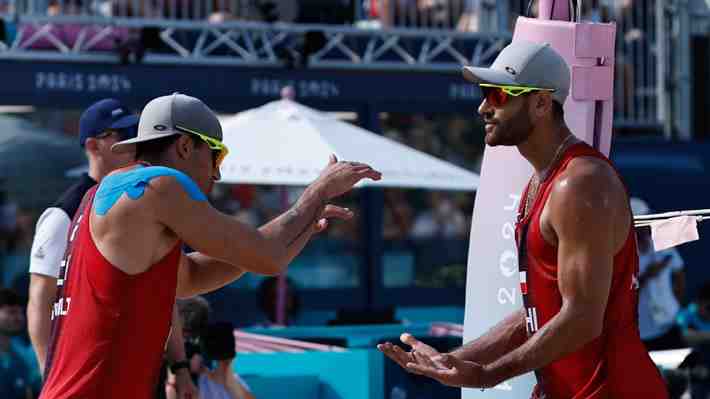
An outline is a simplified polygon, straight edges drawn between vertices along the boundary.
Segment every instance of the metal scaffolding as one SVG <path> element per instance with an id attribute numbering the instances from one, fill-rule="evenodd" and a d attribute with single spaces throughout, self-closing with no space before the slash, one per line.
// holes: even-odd
<path id="1" fill-rule="evenodd" d="M 21 18 L 17 26 L 17 34 L 10 45 L 0 44 L 0 58 L 7 59 L 94 61 L 112 61 L 124 51 L 140 51 L 140 62 L 147 64 L 168 64 L 233 65 L 263 67 L 282 67 L 295 63 L 314 68 L 360 69 L 424 71 L 458 71 L 462 65 L 488 65 L 510 40 L 510 35 L 505 33 L 459 33 L 450 31 L 397 29 L 369 30 L 341 26 L 289 24 L 270 24 L 255 22 L 238 21 L 215 24 L 193 21 L 152 20 L 128 18 L 109 19 L 94 17 L 46 17 L 28 16 Z M 151 48 L 146 46 L 144 39 L 147 31 L 151 31 L 161 42 Z"/>

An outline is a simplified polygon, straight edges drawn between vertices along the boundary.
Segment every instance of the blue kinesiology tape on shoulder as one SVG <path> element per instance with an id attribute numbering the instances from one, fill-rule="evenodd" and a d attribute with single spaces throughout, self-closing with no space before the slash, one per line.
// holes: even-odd
<path id="1" fill-rule="evenodd" d="M 94 201 L 94 207 L 97 214 L 103 216 L 113 207 L 124 193 L 132 200 L 136 200 L 143 196 L 146 187 L 153 178 L 164 176 L 171 176 L 175 177 L 185 190 L 192 200 L 199 201 L 206 201 L 207 199 L 205 195 L 191 178 L 182 172 L 171 168 L 160 166 L 141 166 L 125 172 L 113 174 L 106 177 L 101 182 L 96 194 Z"/>

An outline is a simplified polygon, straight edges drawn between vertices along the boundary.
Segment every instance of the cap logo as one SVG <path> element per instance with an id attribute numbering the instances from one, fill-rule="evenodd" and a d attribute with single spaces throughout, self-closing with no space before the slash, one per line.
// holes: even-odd
<path id="1" fill-rule="evenodd" d="M 515 69 L 509 66 L 506 66 L 505 68 L 506 72 L 507 72 L 513 75 L 517 75 L 517 73 Z"/>
<path id="2" fill-rule="evenodd" d="M 154 128 L 154 130 L 160 131 L 164 131 L 168 128 L 166 126 L 162 125 L 155 125 Z"/>

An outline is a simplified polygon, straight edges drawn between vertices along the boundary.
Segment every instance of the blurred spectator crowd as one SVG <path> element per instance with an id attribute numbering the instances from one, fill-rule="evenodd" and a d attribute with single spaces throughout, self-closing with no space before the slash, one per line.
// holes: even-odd
<path id="1" fill-rule="evenodd" d="M 517 15 L 537 16 L 538 0 L 509 0 L 505 1 L 483 0 L 167 0 L 3 0 L 0 4 L 0 15 L 67 16 L 86 16 L 203 21 L 216 23 L 234 20 L 271 23 L 276 22 L 352 25 L 373 28 L 385 27 L 436 28 L 472 32 L 511 31 Z M 634 29 L 643 29 L 643 19 L 654 14 L 654 0 L 589 0 L 582 2 L 582 17 L 586 20 L 596 22 L 618 21 L 630 19 Z"/>
<path id="2" fill-rule="evenodd" d="M 77 15 L 111 17 L 135 17 L 153 19 L 206 20 L 212 22 L 222 22 L 232 20 L 276 22 L 343 24 L 357 24 L 366 21 L 374 22 L 375 26 L 431 27 L 476 31 L 486 24 L 482 17 L 487 13 L 509 13 L 506 18 L 520 13 L 526 6 L 526 1 L 513 1 L 498 2 L 490 0 L 175 0 L 171 1 L 153 0 L 4 0 L 0 5 L 0 14 L 61 15 Z"/>
<path id="3" fill-rule="evenodd" d="M 170 32 L 169 38 L 164 37 L 159 21 L 206 22 L 205 26 L 233 21 L 335 25 L 375 29 L 401 28 L 412 29 L 441 29 L 464 32 L 512 32 L 518 15 L 536 16 L 538 1 L 516 0 L 499 1 L 487 0 L 134 0 L 0 0 L 0 42 L 26 49 L 55 51 L 76 48 L 78 43 L 86 51 L 106 51 L 116 53 L 122 63 L 141 62 L 146 53 L 172 54 L 181 46 L 189 52 L 202 41 L 210 39 L 200 30 Z M 618 31 L 616 45 L 614 106 L 616 127 L 632 129 L 636 126 L 648 127 L 658 123 L 658 104 L 657 59 L 659 39 L 657 35 L 656 0 L 588 0 L 582 2 L 581 14 L 582 20 L 596 22 L 616 22 Z M 287 66 L 305 66 L 308 62 L 308 57 L 326 46 L 326 37 L 319 29 L 304 32 L 303 36 L 276 43 L 272 51 Z M 17 15 L 29 17 L 73 16 L 90 17 L 80 22 L 45 23 L 17 20 Z M 235 46 L 219 41 L 208 49 L 199 48 L 200 53 L 216 56 L 240 56 Z M 145 23 L 133 27 L 101 25 L 105 18 L 141 18 Z M 230 38 L 238 45 L 259 50 L 259 38 L 252 38 L 253 43 L 242 42 L 237 35 Z M 699 0 L 691 1 L 694 12 L 708 12 L 707 2 Z M 416 43 L 416 38 L 402 38 L 401 43 Z M 357 47 L 362 43 L 351 42 L 345 42 Z"/>
<path id="4" fill-rule="evenodd" d="M 397 189 L 383 189 L 382 237 L 384 241 L 383 268 L 383 284 L 387 287 L 464 287 L 469 232 L 474 203 L 474 193 Z M 289 275 L 300 285 L 309 289 L 354 288 L 361 284 L 360 280 L 365 238 L 362 202 L 360 192 L 356 191 L 339 199 L 339 204 L 355 211 L 355 219 L 344 223 L 335 221 L 324 234 L 316 237 L 290 267 Z M 483 151 L 482 129 L 473 119 L 454 115 L 432 115 L 426 116 L 397 113 L 381 114 L 382 131 L 386 137 L 464 168 L 478 172 Z M 221 184 L 214 187 L 211 197 L 213 204 L 219 209 L 253 226 L 259 226 L 274 217 L 293 203 L 302 189 L 262 186 Z M 249 276 L 235 285 L 255 289 L 260 281 L 257 277 Z M 441 253 L 442 246 L 449 247 L 445 257 Z"/>
<path id="5" fill-rule="evenodd" d="M 438 238 L 467 239 L 470 227 L 470 218 L 473 208 L 473 197 L 472 193 L 394 189 L 384 189 L 385 220 L 383 226 L 385 240 L 397 240 Z M 479 172 L 483 148 L 482 128 L 472 119 L 459 116 L 441 115 L 426 116 L 397 113 L 382 114 L 383 133 L 385 137 L 469 170 Z M 255 226 L 261 225 L 280 213 L 298 197 L 300 189 L 287 189 L 285 193 L 280 187 L 223 184 L 215 186 L 211 198 L 217 208 Z M 358 223 L 337 223 L 327 233 L 328 237 L 355 241 L 360 239 Z M 356 193 L 345 197 L 341 201 L 357 212 L 360 207 Z"/>

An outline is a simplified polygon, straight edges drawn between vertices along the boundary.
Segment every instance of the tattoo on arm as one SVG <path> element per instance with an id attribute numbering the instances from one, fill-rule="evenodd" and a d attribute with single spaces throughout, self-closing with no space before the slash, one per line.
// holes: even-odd
<path id="1" fill-rule="evenodd" d="M 287 240 L 287 247 L 289 247 L 295 243 L 300 237 L 308 231 L 317 220 L 318 216 L 320 215 L 326 204 L 325 200 L 320 199 L 317 206 L 314 210 L 313 215 L 309 218 L 307 223 L 300 229 L 295 236 Z M 299 221 L 302 221 L 301 216 L 305 214 L 303 209 L 299 209 L 299 204 L 295 204 L 284 216 L 282 223 L 283 228 L 287 229 L 294 225 L 297 225 Z"/>

